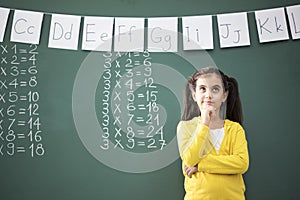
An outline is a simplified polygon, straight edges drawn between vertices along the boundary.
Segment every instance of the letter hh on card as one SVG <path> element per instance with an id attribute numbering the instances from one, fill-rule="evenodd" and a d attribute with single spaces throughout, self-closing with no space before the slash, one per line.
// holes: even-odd
<path id="1" fill-rule="evenodd" d="M 32 44 L 39 44 L 40 38 L 41 29 L 42 25 L 43 17 L 44 14 L 39 12 L 26 11 L 20 10 L 15 10 L 13 20 L 11 34 L 11 40 L 12 42 L 16 42 Z"/>
<path id="2" fill-rule="evenodd" d="M 50 29 L 48 47 L 53 48 L 76 50 L 78 49 L 78 42 L 79 34 L 80 22 L 81 18 L 80 16 L 66 15 L 56 14 L 52 14 Z"/>

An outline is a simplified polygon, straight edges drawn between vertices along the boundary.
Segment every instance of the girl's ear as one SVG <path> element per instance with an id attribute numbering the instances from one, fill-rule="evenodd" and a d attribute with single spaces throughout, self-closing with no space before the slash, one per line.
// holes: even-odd
<path id="1" fill-rule="evenodd" d="M 195 91 L 192 91 L 192 96 L 194 101 L 196 102 L 197 100 L 196 99 L 196 95 Z"/>
<path id="2" fill-rule="evenodd" d="M 227 99 L 229 91 L 225 91 L 223 101 L 221 102 L 225 102 Z"/>

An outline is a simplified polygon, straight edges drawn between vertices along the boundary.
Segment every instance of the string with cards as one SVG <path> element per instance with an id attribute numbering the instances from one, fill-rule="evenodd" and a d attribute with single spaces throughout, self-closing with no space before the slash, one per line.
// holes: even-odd
<path id="1" fill-rule="evenodd" d="M 182 46 L 183 50 L 198 50 L 215 49 L 213 31 L 218 31 L 220 48 L 247 46 L 251 46 L 249 33 L 248 16 L 249 12 L 240 12 L 211 15 L 185 16 L 177 17 L 153 17 L 149 18 L 135 17 L 119 17 L 89 16 L 49 13 L 0 7 L 0 42 L 3 42 L 5 35 L 8 22 L 9 12 L 14 11 L 10 34 L 10 41 L 29 44 L 40 44 L 41 31 L 44 15 L 51 15 L 50 31 L 48 41 L 48 47 L 53 48 L 74 50 L 105 51 L 135 51 L 140 52 L 147 50 L 150 52 L 178 52 L 178 32 L 178 20 L 182 19 Z M 293 41 L 300 38 L 300 5 L 291 6 L 252 11 L 255 16 L 256 27 L 259 40 L 260 43 L 288 40 L 290 39 L 289 30 Z M 217 17 L 217 24 L 218 30 L 213 30 L 213 22 L 212 17 Z M 79 34 L 83 34 L 81 44 L 79 44 Z M 148 27 L 144 27 L 146 19 L 148 23 Z M 149 34 L 145 39 L 145 30 Z M 80 26 L 83 26 L 81 33 Z"/>

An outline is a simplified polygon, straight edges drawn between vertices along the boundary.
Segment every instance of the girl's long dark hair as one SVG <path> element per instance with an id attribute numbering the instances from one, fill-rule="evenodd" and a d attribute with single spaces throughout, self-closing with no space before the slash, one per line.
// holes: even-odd
<path id="1" fill-rule="evenodd" d="M 242 124 L 243 120 L 242 107 L 240 99 L 238 84 L 237 80 L 235 78 L 229 77 L 222 72 L 222 71 L 215 67 L 207 67 L 201 69 L 197 71 L 191 76 L 186 85 L 185 89 L 184 106 L 184 110 L 182 116 L 182 120 L 189 120 L 197 116 L 201 115 L 199 108 L 197 104 L 193 99 L 192 94 L 196 88 L 196 82 L 200 76 L 205 74 L 214 73 L 221 77 L 225 92 L 229 91 L 228 92 L 228 96 L 226 102 L 226 119 L 228 119 Z"/>

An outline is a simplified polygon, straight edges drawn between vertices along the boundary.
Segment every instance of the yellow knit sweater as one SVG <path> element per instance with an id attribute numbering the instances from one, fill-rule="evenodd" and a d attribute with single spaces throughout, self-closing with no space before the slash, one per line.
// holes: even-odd
<path id="1" fill-rule="evenodd" d="M 179 149 L 182 160 L 182 166 L 194 166 L 198 165 L 198 171 L 189 178 L 183 170 L 185 177 L 185 192 L 186 190 L 185 200 L 241 200 L 245 199 L 244 195 L 245 187 L 242 175 L 247 171 L 249 164 L 248 148 L 244 130 L 240 124 L 229 120 L 225 120 L 224 127 L 225 135 L 218 153 L 214 149 L 211 141 L 208 127 L 200 123 L 200 117 L 196 117 L 188 121 L 180 121 L 177 128 L 177 136 Z"/>

